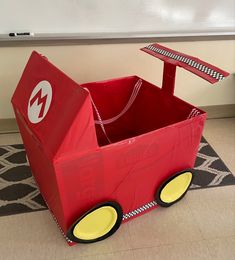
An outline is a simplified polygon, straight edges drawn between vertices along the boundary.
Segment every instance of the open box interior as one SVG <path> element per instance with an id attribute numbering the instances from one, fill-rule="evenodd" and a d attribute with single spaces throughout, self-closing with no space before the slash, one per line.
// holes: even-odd
<path id="1" fill-rule="evenodd" d="M 152 84 L 136 76 L 132 76 L 118 79 L 92 83 L 83 84 L 82 87 L 89 90 L 93 107 L 93 111 L 98 144 L 102 146 L 106 145 L 143 134 L 187 119 L 194 107 L 180 99 L 166 92 Z"/>

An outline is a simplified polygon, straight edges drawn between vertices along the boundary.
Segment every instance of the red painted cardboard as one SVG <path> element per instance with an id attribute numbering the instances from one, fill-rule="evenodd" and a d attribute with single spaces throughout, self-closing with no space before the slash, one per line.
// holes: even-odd
<path id="1" fill-rule="evenodd" d="M 228 73 L 198 59 L 169 49 L 157 44 L 154 44 L 141 49 L 165 62 L 162 89 L 136 76 L 127 77 L 79 85 L 49 62 L 45 57 L 37 53 L 33 52 L 26 66 L 12 99 L 14 110 L 32 171 L 42 194 L 63 233 L 66 234 L 73 222 L 90 209 L 101 202 L 110 201 L 117 201 L 123 209 L 123 223 L 148 211 L 157 206 L 154 200 L 155 192 L 165 179 L 184 169 L 193 168 L 206 116 L 205 112 L 174 96 L 174 87 L 176 66 L 180 66 L 213 83 L 226 77 Z M 74 244 L 67 239 L 69 245 Z M 141 206 L 143 210 L 137 211 Z"/>

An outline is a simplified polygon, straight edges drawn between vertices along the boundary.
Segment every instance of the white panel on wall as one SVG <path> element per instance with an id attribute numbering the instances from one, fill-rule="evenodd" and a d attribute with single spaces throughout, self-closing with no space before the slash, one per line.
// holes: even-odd
<path id="1" fill-rule="evenodd" d="M 183 0 L 77 0 L 11 0 L 0 0 L 0 40 L 8 40 L 17 37 L 10 37 L 8 33 L 15 32 L 29 32 L 34 33 L 34 39 L 50 39 L 55 38 L 59 39 L 68 38 L 119 38 L 175 36 L 206 35 L 235 35 L 235 0 L 229 0 L 224 1 L 218 0 L 199 0 L 195 1 Z M 18 39 L 27 39 L 31 37 L 19 36 Z"/>

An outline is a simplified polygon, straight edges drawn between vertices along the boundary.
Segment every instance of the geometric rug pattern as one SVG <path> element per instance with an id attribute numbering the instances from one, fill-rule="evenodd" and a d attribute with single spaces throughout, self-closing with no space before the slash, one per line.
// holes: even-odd
<path id="1" fill-rule="evenodd" d="M 8 145 L 0 146 L 0 216 L 22 213 L 40 210 L 47 209 L 46 205 L 38 189 L 30 170 L 23 144 L 17 144 L 15 145 Z M 229 170 L 213 149 L 206 140 L 202 137 L 195 165 L 195 177 L 191 186 L 190 189 L 194 189 L 205 188 L 228 185 L 235 185 L 235 177 Z"/>

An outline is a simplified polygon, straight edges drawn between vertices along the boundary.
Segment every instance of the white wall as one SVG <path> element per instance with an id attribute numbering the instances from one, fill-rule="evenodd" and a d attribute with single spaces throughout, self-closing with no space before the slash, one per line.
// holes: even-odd
<path id="1" fill-rule="evenodd" d="M 81 83 L 106 79 L 136 74 L 151 82 L 161 85 L 163 63 L 160 61 L 138 50 L 149 43 L 123 43 L 121 44 L 72 45 L 60 46 L 18 47 L 0 47 L 0 119 L 14 117 L 10 101 L 13 92 L 19 80 L 30 53 L 35 50 L 45 55 L 53 63 L 76 81 Z M 179 68 L 177 70 L 176 91 L 176 95 L 196 105 L 202 106 L 228 104 L 235 104 L 235 78 L 233 74 L 228 78 L 214 86 L 190 73 Z M 235 40 L 225 40 L 223 41 L 176 42 L 162 43 L 162 44 L 179 51 L 198 57 L 223 69 L 231 73 L 235 73 Z"/>

